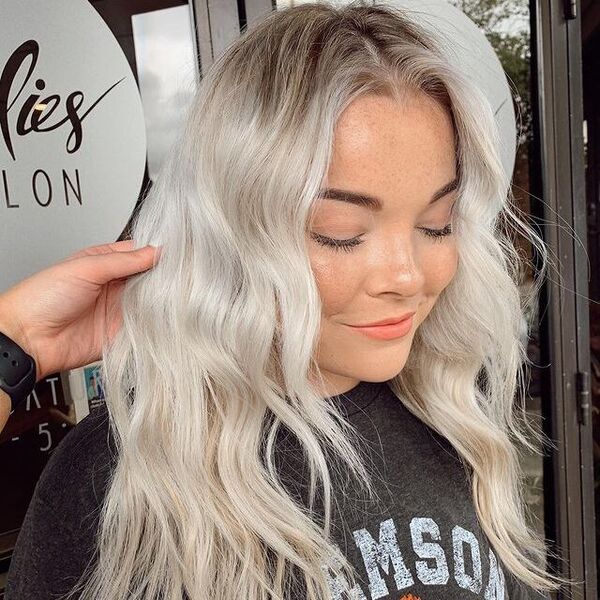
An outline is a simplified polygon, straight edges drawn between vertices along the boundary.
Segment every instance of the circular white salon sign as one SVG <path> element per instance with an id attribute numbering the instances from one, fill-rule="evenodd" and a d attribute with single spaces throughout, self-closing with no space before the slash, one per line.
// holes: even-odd
<path id="1" fill-rule="evenodd" d="M 142 184 L 146 160 L 146 137 L 143 111 L 137 86 L 128 62 L 112 32 L 87 0 L 21 0 L 0 4 L 0 293 L 18 281 L 62 259 L 85 246 L 115 241 L 124 229 L 136 203 Z"/>

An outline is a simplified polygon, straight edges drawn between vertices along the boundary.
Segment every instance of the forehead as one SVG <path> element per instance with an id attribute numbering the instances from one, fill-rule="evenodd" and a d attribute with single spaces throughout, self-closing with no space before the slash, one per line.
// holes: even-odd
<path id="1" fill-rule="evenodd" d="M 327 186 L 362 187 L 377 188 L 384 194 L 387 188 L 408 190 L 426 187 L 435 190 L 453 178 L 456 170 L 453 124 L 448 111 L 437 102 L 422 92 L 407 94 L 401 102 L 387 96 L 370 94 L 355 99 L 342 113 L 335 127 L 332 157 L 328 168 Z"/>

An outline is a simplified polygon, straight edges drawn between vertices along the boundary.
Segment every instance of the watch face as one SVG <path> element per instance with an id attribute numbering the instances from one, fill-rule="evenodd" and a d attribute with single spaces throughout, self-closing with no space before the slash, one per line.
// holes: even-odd
<path id="1" fill-rule="evenodd" d="M 11 398 L 15 398 L 17 403 L 24 393 L 29 393 L 35 381 L 35 364 L 32 358 L 10 338 L 0 332 L 0 348 L 4 355 L 0 364 L 0 377 L 6 385 L 1 387 Z M 21 389 L 13 390 L 19 383 Z M 12 362 L 12 366 L 8 363 Z M 7 387 L 11 387 L 10 391 Z"/>
<path id="2" fill-rule="evenodd" d="M 8 420 L 5 427 L 0 433 L 0 480 L 2 484 L 2 491 L 0 503 L 0 560 L 10 556 L 20 527 L 39 477 L 54 449 L 75 424 L 73 405 L 66 405 L 61 376 L 57 373 L 40 380 L 29 395 L 16 408 Z"/>

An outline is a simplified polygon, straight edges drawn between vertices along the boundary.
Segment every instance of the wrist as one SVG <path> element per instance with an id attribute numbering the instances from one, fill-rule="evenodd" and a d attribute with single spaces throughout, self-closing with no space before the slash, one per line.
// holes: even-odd
<path id="1" fill-rule="evenodd" d="M 33 357 L 36 365 L 36 382 L 43 378 L 40 367 L 39 361 L 34 350 L 32 340 L 25 327 L 15 315 L 8 305 L 2 301 L 0 295 L 0 331 L 10 338 L 16 343 L 28 354 Z"/>

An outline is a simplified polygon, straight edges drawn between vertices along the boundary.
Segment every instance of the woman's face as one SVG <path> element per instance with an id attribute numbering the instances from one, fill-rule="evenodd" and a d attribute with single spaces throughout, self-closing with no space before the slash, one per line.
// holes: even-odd
<path id="1" fill-rule="evenodd" d="M 448 234 L 452 208 L 457 196 L 455 152 L 452 122 L 446 111 L 426 94 L 408 95 L 403 105 L 383 96 L 369 95 L 358 98 L 344 111 L 336 125 L 333 156 L 328 170 L 326 188 L 333 191 L 323 194 L 316 200 L 307 233 L 310 260 L 318 285 L 323 307 L 319 344 L 316 359 L 327 383 L 324 395 L 338 394 L 349 390 L 361 381 L 385 381 L 397 375 L 405 365 L 416 330 L 427 317 L 440 294 L 453 278 L 457 268 L 457 249 L 454 234 Z M 413 312 L 412 324 L 406 334 L 388 339 L 377 338 L 353 327 L 390 318 L 398 318 Z M 345 200 L 341 191 L 375 198 L 376 207 Z"/>

